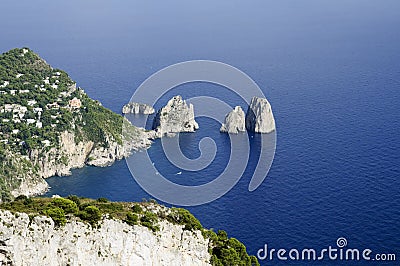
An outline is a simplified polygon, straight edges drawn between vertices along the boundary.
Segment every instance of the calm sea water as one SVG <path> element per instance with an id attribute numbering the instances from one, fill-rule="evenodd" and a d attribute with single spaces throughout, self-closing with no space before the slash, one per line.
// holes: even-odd
<path id="1" fill-rule="evenodd" d="M 207 59 L 225 62 L 241 69 L 258 83 L 272 104 L 277 126 L 277 151 L 272 167 L 263 184 L 255 192 L 248 192 L 247 187 L 256 162 L 257 152 L 252 153 L 245 175 L 233 189 L 223 197 L 209 204 L 189 208 L 200 220 L 205 227 L 225 230 L 246 244 L 250 253 L 254 254 L 267 243 L 270 248 L 314 248 L 318 250 L 330 245 L 335 246 L 337 237 L 345 237 L 350 248 L 370 248 L 375 252 L 396 253 L 400 260 L 400 152 L 400 114 L 400 5 L 398 1 L 282 1 L 276 2 L 204 1 L 189 4 L 185 1 L 169 1 L 165 3 L 148 3 L 116 1 L 82 1 L 73 0 L 62 4 L 44 1 L 1 2 L 0 51 L 6 51 L 14 47 L 29 46 L 54 66 L 66 70 L 90 96 L 101 101 L 103 105 L 117 112 L 127 102 L 137 86 L 155 71 L 177 62 L 196 59 Z M 106 168 L 87 167 L 74 170 L 72 176 L 51 178 L 47 181 L 52 188 L 47 195 L 57 194 L 64 195 L 75 194 L 94 198 L 103 197 L 119 201 L 139 201 L 143 198 L 150 198 L 132 178 L 124 160 Z M 212 167 L 202 174 L 183 172 L 179 177 L 175 175 L 179 170 L 169 164 L 160 152 L 160 142 L 156 141 L 150 151 L 163 173 L 178 182 L 193 184 L 200 181 L 205 182 L 226 165 L 229 148 L 228 136 L 218 133 L 219 125 L 211 120 L 199 119 L 200 131 L 182 136 L 187 155 L 198 157 L 198 141 L 205 136 L 211 136 L 218 145 L 218 156 Z M 166 101 L 169 96 L 179 93 L 187 97 L 195 95 L 193 88 L 205 95 L 215 96 L 215 86 L 202 84 L 192 84 L 177 88 L 161 100 Z M 239 100 L 227 91 L 219 90 L 220 98 L 233 105 Z M 333 264 L 354 265 L 354 263 L 323 261 L 320 265 Z M 252 141 L 253 147 L 257 147 L 259 139 L 256 134 Z M 286 264 L 276 260 L 262 264 Z M 308 264 L 303 262 L 292 262 L 297 265 Z"/>

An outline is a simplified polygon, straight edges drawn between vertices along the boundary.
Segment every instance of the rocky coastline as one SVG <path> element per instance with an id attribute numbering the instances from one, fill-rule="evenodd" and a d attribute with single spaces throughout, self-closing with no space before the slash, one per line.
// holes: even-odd
<path id="1" fill-rule="evenodd" d="M 53 147 L 45 151 L 37 149 L 31 150 L 27 157 L 32 164 L 37 167 L 37 177 L 28 176 L 21 178 L 20 185 L 10 192 L 13 196 L 24 195 L 30 196 L 44 193 L 49 188 L 44 179 L 53 176 L 66 176 L 71 174 L 71 169 L 84 167 L 86 165 L 102 167 L 110 166 L 116 161 L 128 156 L 134 151 L 150 148 L 153 139 L 165 136 L 173 136 L 177 133 L 182 132 L 193 132 L 200 127 L 194 119 L 194 108 L 192 104 L 188 104 L 178 95 L 169 100 L 167 104 L 158 111 L 154 119 L 153 130 L 147 130 L 133 127 L 135 131 L 134 137 L 128 141 L 116 142 L 113 137 L 106 135 L 104 139 L 104 143 L 96 143 L 90 140 L 76 141 L 76 136 L 74 132 L 69 131 L 65 131 L 60 134 L 58 147 Z M 246 115 L 240 106 L 236 106 L 232 111 L 227 114 L 224 122 L 221 126 L 220 131 L 232 134 L 248 131 L 259 133 L 269 133 L 275 130 L 275 123 L 270 104 L 266 99 L 254 97 L 253 96 Z M 130 106 L 130 108 L 136 108 L 143 105 L 138 103 Z M 144 114 L 143 109 L 139 113 Z M 147 106 L 145 110 L 150 110 Z"/>

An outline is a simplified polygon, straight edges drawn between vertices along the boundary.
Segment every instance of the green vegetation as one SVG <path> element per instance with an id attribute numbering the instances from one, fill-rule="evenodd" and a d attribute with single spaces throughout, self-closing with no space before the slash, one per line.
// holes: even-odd
<path id="1" fill-rule="evenodd" d="M 145 226 L 155 233 L 160 230 L 158 223 L 161 220 L 165 219 L 172 223 L 182 225 L 184 230 L 194 231 L 198 230 L 201 231 L 204 237 L 209 239 L 209 251 L 211 255 L 211 264 L 217 266 L 227 265 L 250 266 L 257 266 L 259 264 L 255 256 L 249 256 L 244 245 L 235 238 L 228 238 L 227 233 L 221 230 L 216 233 L 211 230 L 204 229 L 199 221 L 187 210 L 180 208 L 173 208 L 169 209 L 163 206 L 149 202 L 136 203 L 120 202 L 111 202 L 104 198 L 100 198 L 96 200 L 71 195 L 66 198 L 28 198 L 25 196 L 19 196 L 13 201 L 0 204 L 0 209 L 4 209 L 9 210 L 14 213 L 19 212 L 27 213 L 31 217 L 38 215 L 44 215 L 52 218 L 56 226 L 63 226 L 70 219 L 86 222 L 93 227 L 97 227 L 103 216 L 106 215 L 111 218 L 122 220 L 129 225 L 133 226 L 140 225 Z"/>
<path id="2" fill-rule="evenodd" d="M 102 214 L 100 210 L 95 206 L 90 205 L 86 207 L 81 211 L 80 210 L 79 216 L 83 221 L 87 221 L 88 222 L 93 226 L 94 226 L 101 220 L 102 216 Z"/>
<path id="3" fill-rule="evenodd" d="M 71 195 L 66 198 L 44 198 L 40 197 L 34 198 L 28 198 L 25 196 L 19 196 L 13 201 L 0 204 L 0 209 L 5 209 L 14 212 L 23 212 L 32 215 L 45 215 L 53 219 L 56 225 L 60 226 L 64 225 L 68 217 L 73 217 L 77 219 L 90 224 L 95 227 L 102 218 L 103 214 L 113 218 L 122 220 L 131 225 L 142 225 L 147 227 L 154 232 L 159 231 L 158 222 L 158 217 L 155 213 L 148 211 L 143 212 L 143 208 L 150 205 L 150 203 L 144 203 L 142 208 L 139 204 L 135 204 L 123 202 L 111 202 L 104 198 L 100 198 L 96 200 Z"/>
<path id="4" fill-rule="evenodd" d="M 75 195 L 70 195 L 66 198 L 68 199 L 74 202 L 76 202 L 74 203 L 78 206 L 76 207 L 79 207 L 81 206 L 81 202 L 80 197 L 79 197 Z"/>
<path id="5" fill-rule="evenodd" d="M 71 94 L 73 90 L 74 83 L 64 71 L 51 68 L 44 60 L 27 48 L 14 49 L 0 55 L 0 106 L 2 110 L 5 106 L 13 104 L 12 111 L 5 110 L 0 114 L 1 124 L 1 134 L 9 140 L 7 144 L 14 151 L 18 151 L 25 155 L 29 149 L 37 148 L 42 146 L 42 141 L 47 140 L 55 146 L 58 140 L 58 133 L 68 129 L 72 120 L 72 110 L 65 108 L 73 97 Z M 46 107 L 46 105 L 56 103 L 60 107 L 56 109 Z M 35 123 L 28 124 L 26 119 L 34 119 Z M 36 121 L 42 122 L 42 127 L 36 126 Z M 14 129 L 19 131 L 16 133 L 12 133 Z M 24 141 L 24 145 L 19 144 Z M 42 108 L 40 112 L 38 108 Z"/>
<path id="6" fill-rule="evenodd" d="M 139 214 L 143 212 L 143 211 L 142 207 L 138 204 L 134 204 L 132 207 L 132 211 L 135 213 Z"/>
<path id="7" fill-rule="evenodd" d="M 97 146 L 108 147 L 111 141 L 122 145 L 122 135 L 123 117 L 102 106 L 98 101 L 92 99 L 81 89 L 76 87 L 75 82 L 69 77 L 67 73 L 59 69 L 54 69 L 36 54 L 28 48 L 16 48 L 0 55 L 0 201 L 7 201 L 12 200 L 11 191 L 19 187 L 21 180 L 34 179 L 39 178 L 38 172 L 40 165 L 32 165 L 29 159 L 32 153 L 40 157 L 45 156 L 53 148 L 59 149 L 49 156 L 54 159 L 57 164 L 68 166 L 69 158 L 59 151 L 60 145 L 60 136 L 62 132 L 68 131 L 75 134 L 75 143 L 91 141 Z M 127 137 L 134 139 L 139 133 L 136 128 L 127 124 Z"/>
<path id="8" fill-rule="evenodd" d="M 224 230 L 219 230 L 217 234 L 210 230 L 203 233 L 206 237 L 210 239 L 211 245 L 209 251 L 211 255 L 211 264 L 214 266 L 232 265 L 245 266 L 259 266 L 258 259 L 254 256 L 250 256 L 247 254 L 246 247 L 241 242 L 234 238 L 228 238 L 227 234 Z"/>
<path id="9" fill-rule="evenodd" d="M 58 207 L 53 207 L 43 211 L 43 215 L 44 214 L 52 218 L 56 226 L 61 226 L 65 225 L 66 221 L 65 213 L 63 209 Z"/>
<path id="10" fill-rule="evenodd" d="M 171 213 L 167 216 L 167 220 L 173 223 L 177 224 L 184 225 L 184 230 L 188 230 L 192 231 L 197 230 L 202 230 L 203 228 L 199 220 L 192 215 L 188 210 L 180 208 L 171 208 Z"/>
<path id="11" fill-rule="evenodd" d="M 71 130 L 73 124 L 78 125 L 75 129 L 79 136 L 78 140 L 90 140 L 96 143 L 105 144 L 105 136 L 109 136 L 114 140 L 121 144 L 122 140 L 121 135 L 123 117 L 102 106 L 99 102 L 91 99 L 81 90 L 75 88 L 75 82 L 71 80 L 67 73 L 61 70 L 51 68 L 44 60 L 27 48 L 14 49 L 0 55 L 0 107 L 4 109 L 7 104 L 19 105 L 11 108 L 15 111 L 7 111 L 0 113 L 2 134 L 10 140 L 6 145 L 26 155 L 26 150 L 42 147 L 42 141 L 48 140 L 53 146 L 57 146 L 59 133 L 66 130 Z M 69 101 L 75 98 L 81 102 L 81 107 L 73 108 L 69 106 Z M 24 121 L 27 119 L 33 119 L 42 123 L 42 127 L 38 127 L 35 123 L 29 124 Z M 15 122 L 17 110 L 20 122 Z M 11 133 L 16 129 L 19 133 Z M 24 141 L 24 145 L 19 144 Z"/>
<path id="12" fill-rule="evenodd" d="M 157 224 L 158 220 L 158 216 L 155 213 L 147 211 L 141 216 L 140 220 L 141 224 L 141 225 L 145 226 L 152 230 L 154 232 L 159 231 L 159 227 Z"/>
<path id="13" fill-rule="evenodd" d="M 137 225 L 138 223 L 138 218 L 137 214 L 131 213 L 127 213 L 126 215 L 126 219 L 124 220 L 127 224 L 132 225 Z"/>
<path id="14" fill-rule="evenodd" d="M 99 198 L 98 197 L 97 201 L 103 203 L 107 203 L 108 201 L 108 199 L 103 197 Z"/>
<path id="15" fill-rule="evenodd" d="M 122 144 L 122 135 L 123 117 L 114 113 L 110 110 L 105 108 L 97 101 L 92 100 L 86 95 L 82 95 L 81 97 L 82 105 L 86 107 L 81 109 L 79 116 L 75 121 L 76 125 L 78 126 L 75 131 L 76 135 L 84 139 L 90 140 L 96 143 L 107 144 L 105 137 L 110 135 L 118 144 Z"/>
<path id="16" fill-rule="evenodd" d="M 55 198 L 51 201 L 51 205 L 52 205 L 55 207 L 61 208 L 65 213 L 69 214 L 69 213 L 73 214 L 77 212 L 79 210 L 76 203 L 73 201 L 68 199 L 62 198 Z"/>

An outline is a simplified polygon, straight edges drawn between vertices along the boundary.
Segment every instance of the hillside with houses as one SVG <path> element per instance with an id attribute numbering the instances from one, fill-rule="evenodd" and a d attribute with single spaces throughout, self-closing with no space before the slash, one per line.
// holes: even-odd
<path id="1" fill-rule="evenodd" d="M 53 68 L 28 48 L 14 49 L 0 55 L 0 200 L 7 200 L 21 194 L 31 195 L 41 193 L 47 189 L 47 183 L 42 179 L 54 175 L 68 175 L 72 168 L 81 167 L 87 164 L 99 166 L 105 166 L 111 164 L 116 160 L 128 155 L 132 149 L 146 148 L 151 143 L 146 132 L 131 126 L 130 136 L 124 136 L 130 141 L 124 141 L 121 132 L 124 118 L 104 107 L 97 101 L 92 99 L 62 70 Z"/>
<path id="2" fill-rule="evenodd" d="M 14 49 L 0 56 L 0 117 L 1 121 L 0 142 L 20 151 L 24 153 L 29 149 L 42 145 L 48 146 L 56 144 L 56 132 L 66 129 L 69 123 L 68 118 L 74 110 L 81 107 L 80 95 L 82 92 L 76 88 L 76 84 L 72 81 L 64 71 L 51 68 L 46 62 L 27 48 L 21 49 Z"/>

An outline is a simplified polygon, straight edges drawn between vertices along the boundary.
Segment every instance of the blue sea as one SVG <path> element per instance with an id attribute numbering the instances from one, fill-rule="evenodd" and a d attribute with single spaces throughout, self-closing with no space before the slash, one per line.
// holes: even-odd
<path id="1" fill-rule="evenodd" d="M 400 255 L 400 2 L 396 0 L 376 1 L 326 1 L 316 0 L 294 1 L 152 1 L 74 1 L 40 1 L 3 1 L 0 5 L 0 52 L 27 45 L 53 66 L 65 70 L 93 98 L 100 100 L 103 105 L 118 113 L 140 84 L 153 73 L 172 64 L 188 60 L 205 59 L 227 63 L 247 73 L 260 87 L 272 105 L 277 127 L 277 142 L 275 158 L 266 179 L 256 191 L 248 192 L 248 186 L 256 164 L 260 135 L 255 134 L 251 139 L 252 151 L 245 174 L 231 191 L 211 203 L 188 208 L 206 228 L 223 229 L 246 245 L 249 253 L 255 255 L 266 243 L 269 248 L 299 249 L 336 247 L 338 237 L 347 238 L 347 248 L 371 249 L 373 253 L 395 253 L 398 261 L 385 264 L 398 265 Z M 133 179 L 125 161 L 121 160 L 106 168 L 86 167 L 72 171 L 72 176 L 48 178 L 50 190 L 46 195 L 58 194 L 64 196 L 71 194 L 95 198 L 106 197 L 115 201 L 139 201 L 151 198 Z M 218 151 L 211 168 L 202 173 L 179 170 L 168 162 L 163 154 L 160 141 L 156 140 L 149 151 L 161 172 L 176 182 L 191 185 L 208 182 L 225 167 L 229 156 L 229 137 L 219 132 L 219 123 L 206 118 L 198 118 L 200 129 L 195 133 L 180 135 L 184 154 L 192 158 L 199 156 L 198 142 L 207 135 L 217 143 Z M 189 98 L 198 94 L 217 97 L 232 105 L 244 105 L 237 96 L 215 84 L 191 83 L 176 88 L 161 98 L 157 107 L 162 106 L 171 96 L 179 94 Z M 262 265 L 376 265 L 377 261 L 279 261 L 275 255 L 273 260 L 260 261 Z"/>

